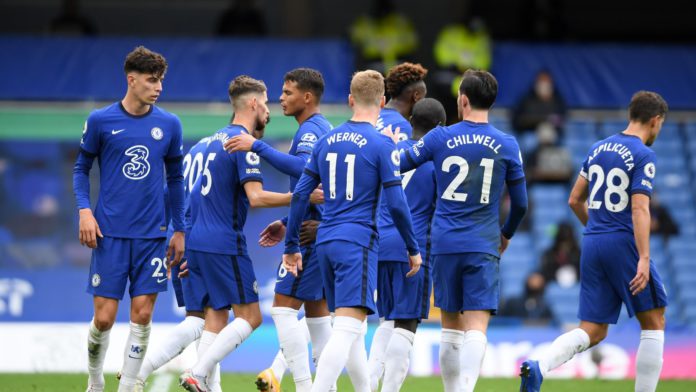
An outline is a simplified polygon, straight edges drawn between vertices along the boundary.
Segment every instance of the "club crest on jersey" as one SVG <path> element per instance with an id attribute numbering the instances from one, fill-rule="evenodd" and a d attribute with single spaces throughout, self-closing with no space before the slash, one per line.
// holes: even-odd
<path id="1" fill-rule="evenodd" d="M 161 140 L 163 137 L 163 132 L 161 128 L 157 127 L 153 127 L 151 130 L 151 136 L 156 140 Z"/>
<path id="2" fill-rule="evenodd" d="M 252 152 L 248 152 L 246 155 L 246 162 L 251 165 L 257 165 L 260 163 L 260 159 L 258 155 L 256 153 Z"/>
<path id="3" fill-rule="evenodd" d="M 255 294 L 258 294 L 258 282 L 255 280 L 253 284 L 253 290 Z"/>
<path id="4" fill-rule="evenodd" d="M 651 162 L 650 162 L 644 166 L 644 172 L 647 177 L 651 179 L 652 179 L 655 177 L 656 171 L 655 164 Z"/>
<path id="5" fill-rule="evenodd" d="M 398 168 L 400 165 L 400 154 L 398 150 L 394 150 L 391 154 L 391 159 L 394 165 L 396 165 Z"/>
<path id="6" fill-rule="evenodd" d="M 91 283 L 93 287 L 97 287 L 100 285 L 101 281 L 100 275 L 96 273 L 94 274 L 93 274 L 91 279 Z"/>
<path id="7" fill-rule="evenodd" d="M 307 142 L 309 143 L 313 143 L 317 141 L 317 136 L 311 133 L 306 133 L 301 137 L 301 141 Z"/>

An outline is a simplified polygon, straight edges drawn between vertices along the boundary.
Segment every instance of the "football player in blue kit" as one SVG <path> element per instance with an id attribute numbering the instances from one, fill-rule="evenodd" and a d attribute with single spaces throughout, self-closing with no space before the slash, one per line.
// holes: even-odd
<path id="1" fill-rule="evenodd" d="M 297 391 L 309 390 L 311 386 L 311 371 L 308 357 L 306 336 L 308 332 L 312 345 L 312 356 L 316 363 L 331 333 L 331 319 L 324 297 L 322 280 L 313 241 L 301 249 L 305 261 L 303 270 L 296 276 L 287 273 L 281 262 L 278 270 L 273 305 L 271 312 L 276 328 L 281 348 L 271 367 L 258 374 L 256 384 L 259 391 L 279 390 L 282 376 L 286 367 L 292 372 Z M 230 139 L 225 147 L 230 151 L 253 151 L 266 160 L 276 169 L 290 176 L 290 190 L 293 191 L 299 179 L 317 141 L 332 129 L 332 125 L 320 112 L 320 102 L 324 89 L 324 80 L 320 72 L 309 68 L 297 68 L 285 74 L 280 102 L 284 115 L 295 117 L 299 125 L 288 154 L 279 152 L 264 142 L 245 134 Z M 260 245 L 265 246 L 274 246 L 285 236 L 286 218 L 271 223 L 261 234 Z M 321 206 L 311 205 L 305 217 L 305 221 L 321 221 Z M 306 319 L 298 321 L 298 312 L 304 303 Z"/>
<path id="2" fill-rule="evenodd" d="M 654 391 L 658 383 L 663 361 L 666 294 L 661 278 L 650 258 L 649 240 L 650 226 L 649 204 L 656 172 L 656 155 L 650 148 L 660 132 L 668 107 L 663 98 L 655 92 L 641 91 L 633 95 L 629 107 L 629 124 L 625 130 L 593 144 L 569 197 L 569 206 L 585 227 L 581 255 L 581 284 L 578 317 L 581 321 L 578 327 L 558 337 L 544 354 L 535 359 L 526 360 L 521 367 L 521 391 L 539 391 L 547 372 L 565 363 L 576 355 L 601 342 L 607 335 L 609 325 L 617 322 L 623 302 L 630 317 L 636 316 L 642 329 L 636 359 L 635 391 Z"/>
<path id="3" fill-rule="evenodd" d="M 137 378 L 137 386 L 135 392 L 141 391 L 150 374 L 176 357 L 191 343 L 200 338 L 204 324 L 204 314 L 200 311 L 187 311 L 184 320 L 172 329 L 160 346 L 151 347 L 148 351 Z M 210 139 L 206 137 L 197 142 L 183 158 L 184 171 L 185 207 L 185 227 L 187 235 L 190 233 L 191 225 L 190 191 L 195 183 L 202 173 L 204 164 L 203 157 Z M 185 271 L 186 264 L 185 257 L 180 264 L 172 266 L 169 272 L 178 307 L 185 307 L 183 290 L 189 283 L 189 279 L 181 279 L 179 275 L 182 267 Z M 214 373 L 213 380 L 209 380 L 210 391 L 219 391 L 219 365 L 217 365 Z M 170 223 L 167 236 L 173 235 L 173 227 Z"/>
<path id="4" fill-rule="evenodd" d="M 400 127 L 400 132 L 398 136 L 400 142 L 411 138 L 412 129 L 408 119 L 411 115 L 414 104 L 427 95 L 427 88 L 424 80 L 428 71 L 419 64 L 406 62 L 395 66 L 389 70 L 385 79 L 385 85 L 386 93 L 389 98 L 387 102 L 380 112 L 376 127 L 379 132 L 390 125 L 392 130 Z"/>
<path id="5" fill-rule="evenodd" d="M 205 323 L 198 349 L 198 362 L 180 376 L 181 386 L 192 392 L 210 391 L 207 381 L 215 365 L 242 343 L 261 324 L 261 314 L 258 302 L 258 286 L 251 261 L 248 255 L 243 229 L 249 206 L 256 208 L 284 206 L 289 204 L 291 194 L 268 192 L 263 189 L 259 157 L 253 152 L 226 153 L 223 146 L 226 141 L 241 133 L 248 133 L 255 130 L 260 137 L 269 120 L 266 87 L 263 82 L 244 75 L 236 78 L 231 82 L 228 93 L 235 113 L 231 124 L 212 135 L 204 153 L 203 173 L 193 186 L 191 200 L 192 226 L 188 244 L 187 256 L 189 284 L 184 292 L 186 311 L 204 311 Z M 230 307 L 234 313 L 234 320 L 228 324 Z"/>
<path id="6" fill-rule="evenodd" d="M 412 134 L 412 127 L 408 120 L 411 116 L 414 105 L 428 94 L 424 79 L 428 71 L 420 65 L 406 62 L 395 66 L 389 70 L 385 79 L 385 85 L 386 95 L 390 97 L 384 108 L 380 112 L 376 127 L 379 132 L 385 129 L 395 130 L 399 129 L 394 142 L 404 141 L 410 138 Z M 394 319 L 385 320 L 378 301 L 378 312 L 380 316 L 380 323 L 378 328 L 374 333 L 370 349 L 368 364 L 370 371 L 371 390 L 375 391 L 384 372 L 385 351 L 393 332 L 394 326 Z M 380 243 L 380 262 L 378 268 L 378 287 L 384 273 L 380 272 L 382 258 L 385 250 Z M 383 217 L 389 217 L 386 204 L 383 199 L 380 208 L 380 223 Z M 380 229 L 380 241 L 382 237 Z"/>
<path id="7" fill-rule="evenodd" d="M 429 161 L 434 163 L 438 197 L 432 224 L 432 269 L 435 303 L 442 311 L 442 333 L 439 357 L 445 391 L 474 391 L 487 343 L 486 332 L 491 315 L 498 309 L 499 285 L 499 259 L 527 210 L 526 188 L 519 147 L 514 137 L 500 131 L 488 123 L 488 112 L 495 100 L 498 86 L 495 77 L 486 71 L 469 70 L 464 73 L 457 100 L 460 122 L 447 127 L 441 126 L 432 130 L 417 143 L 402 153 L 401 170 L 407 172 Z M 503 227 L 499 227 L 499 209 L 505 184 L 510 194 L 511 211 Z"/>
<path id="8" fill-rule="evenodd" d="M 436 183 L 433 162 L 427 162 L 416 169 L 402 174 L 402 183 L 410 209 L 420 249 L 424 252 L 422 267 L 416 275 L 409 278 L 404 277 L 408 271 L 406 247 L 396 229 L 388 211 L 380 210 L 379 233 L 378 298 L 377 305 L 379 315 L 387 320 L 380 325 L 392 323 L 381 366 L 384 376 L 381 392 L 399 391 L 409 369 L 410 354 L 418 323 L 424 318 L 428 318 L 431 290 L 430 263 L 431 237 L 431 220 L 435 209 L 436 199 Z M 398 143 L 397 148 L 402 151 L 413 146 L 430 130 L 446 122 L 446 112 L 441 103 L 431 98 L 424 98 L 414 105 L 411 118 L 412 138 Z M 375 378 L 371 368 L 371 391 L 377 391 L 380 375 Z"/>
<path id="9" fill-rule="evenodd" d="M 296 187 L 290 211 L 283 264 L 290 273 L 297 275 L 303 268 L 299 244 L 299 229 L 305 215 L 309 193 L 321 182 L 325 193 L 324 211 L 317 235 L 316 247 L 328 306 L 336 315 L 331 336 L 320 357 L 312 391 L 327 391 L 335 383 L 352 350 L 364 350 L 364 339 L 360 338 L 366 316 L 375 312 L 377 253 L 377 211 L 382 191 L 387 199 L 391 214 L 396 226 L 406 243 L 410 266 L 409 277 L 417 273 L 422 263 L 408 208 L 401 185 L 401 176 L 398 168 L 399 154 L 392 140 L 376 131 L 375 124 L 384 101 L 384 79 L 380 73 L 369 70 L 355 73 L 351 82 L 349 100 L 353 115 L 349 121 L 331 131 L 317 142 L 305 170 Z M 361 361 L 353 361 L 348 371 L 356 391 L 365 392 L 370 390 L 366 355 L 362 353 Z"/>
<path id="10" fill-rule="evenodd" d="M 102 391 L 104 387 L 103 364 L 109 341 L 109 334 L 128 281 L 131 300 L 130 329 L 118 391 L 132 391 L 148 344 L 152 311 L 158 293 L 167 289 L 165 254 L 178 264 L 184 252 L 184 196 L 182 166 L 183 147 L 181 123 L 176 116 L 154 105 L 162 92 L 162 82 L 167 69 L 167 63 L 163 56 L 140 46 L 127 55 L 124 66 L 128 88 L 125 97 L 120 101 L 92 112 L 86 122 L 73 176 L 74 190 L 79 211 L 80 243 L 93 249 L 89 281 L 87 291 L 94 296 L 94 315 L 88 335 L 88 366 L 89 370 L 88 391 Z M 89 173 L 95 158 L 99 159 L 100 181 L 99 197 L 93 215 L 90 203 Z M 168 250 L 165 242 L 167 227 L 162 187 L 165 168 L 174 229 Z"/>

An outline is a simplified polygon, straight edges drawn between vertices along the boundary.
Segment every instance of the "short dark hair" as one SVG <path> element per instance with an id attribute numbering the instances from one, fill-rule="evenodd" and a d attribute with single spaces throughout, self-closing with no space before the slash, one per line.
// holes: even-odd
<path id="1" fill-rule="evenodd" d="M 163 78 L 167 70 L 168 65 L 166 59 L 160 54 L 152 51 L 142 46 L 138 46 L 126 56 L 124 67 L 125 73 L 136 72 L 144 74 L 151 74 L 159 78 Z"/>
<path id="2" fill-rule="evenodd" d="M 496 99 L 498 88 L 498 83 L 494 76 L 490 73 L 484 70 L 475 70 L 469 69 L 464 74 L 459 89 L 460 94 L 466 95 L 472 108 L 486 110 L 492 107 Z"/>
<path id="3" fill-rule="evenodd" d="M 423 81 L 428 71 L 420 64 L 415 64 L 406 62 L 393 67 L 389 70 L 385 80 L 387 94 L 391 97 L 397 97 L 409 86 L 415 83 Z"/>
<path id="4" fill-rule="evenodd" d="M 234 108 L 238 108 L 239 102 L 239 98 L 244 95 L 250 93 L 256 93 L 261 94 L 267 91 L 266 85 L 262 80 L 258 80 L 246 75 L 239 75 L 229 83 L 228 93 L 231 101 Z"/>
<path id="5" fill-rule="evenodd" d="M 423 98 L 414 104 L 410 121 L 414 131 L 421 131 L 424 133 L 434 128 L 439 125 L 444 125 L 446 122 L 446 112 L 442 104 L 438 100 L 431 98 Z"/>
<path id="6" fill-rule="evenodd" d="M 668 110 L 668 106 L 666 102 L 659 94 L 654 92 L 641 90 L 634 94 L 629 105 L 629 120 L 639 122 L 643 124 L 648 123 L 653 117 L 658 116 L 664 117 Z"/>
<path id="7" fill-rule="evenodd" d="M 296 83 L 298 88 L 303 91 L 309 91 L 320 101 L 324 91 L 324 80 L 322 75 L 319 71 L 309 68 L 296 68 L 286 73 L 284 77 L 285 82 L 291 81 Z"/>

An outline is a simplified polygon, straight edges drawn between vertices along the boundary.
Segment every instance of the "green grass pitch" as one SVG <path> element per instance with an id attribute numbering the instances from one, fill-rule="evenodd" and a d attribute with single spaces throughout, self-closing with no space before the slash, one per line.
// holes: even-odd
<path id="1" fill-rule="evenodd" d="M 87 375 L 83 374 L 0 374 L 0 392 L 20 391 L 25 392 L 80 392 L 85 390 Z M 543 390 L 551 392 L 575 391 L 610 392 L 632 391 L 634 387 L 632 380 L 611 381 L 607 380 L 549 380 L 544 383 Z M 222 375 L 222 388 L 226 391 L 255 391 L 253 383 L 256 375 L 250 374 L 237 374 L 227 373 Z M 440 377 L 408 377 L 402 389 L 403 392 L 430 391 L 443 391 Z M 501 379 L 481 378 L 477 385 L 476 392 L 518 391 L 519 379 Z M 168 391 L 179 392 L 185 391 L 177 385 L 178 374 L 166 374 L 151 380 L 145 391 L 160 392 Z M 696 381 L 662 380 L 658 386 L 658 392 L 668 392 L 696 391 Z M 339 391 L 353 391 L 349 379 L 345 376 L 341 376 L 338 386 Z M 106 391 L 116 391 L 117 385 L 115 375 L 107 375 Z M 291 379 L 287 376 L 283 385 L 283 391 L 290 392 L 294 391 Z"/>

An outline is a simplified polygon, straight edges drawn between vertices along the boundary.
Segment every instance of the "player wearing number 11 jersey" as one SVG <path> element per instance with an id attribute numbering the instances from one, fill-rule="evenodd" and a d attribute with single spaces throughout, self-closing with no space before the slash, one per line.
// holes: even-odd
<path id="1" fill-rule="evenodd" d="M 649 244 L 650 218 L 649 205 L 656 169 L 656 154 L 649 148 L 658 136 L 667 111 L 667 104 L 659 94 L 641 91 L 634 95 L 629 106 L 629 124 L 626 130 L 594 144 L 584 162 L 579 176 L 571 192 L 569 203 L 575 214 L 586 227 L 582 244 L 580 304 L 578 314 L 580 321 L 579 327 L 557 338 L 542 356 L 524 362 L 521 367 L 521 391 L 539 391 L 546 373 L 569 360 L 576 354 L 596 345 L 606 337 L 609 325 L 617 322 L 623 302 L 630 317 L 637 316 L 642 330 L 636 360 L 635 391 L 655 391 L 661 370 L 664 341 L 666 294 L 660 277 L 650 259 Z"/>
<path id="2" fill-rule="evenodd" d="M 435 128 L 402 154 L 401 171 L 406 172 L 429 161 L 434 163 L 437 182 L 437 202 L 432 224 L 432 267 L 435 303 L 442 311 L 442 339 L 440 347 L 440 364 L 445 391 L 473 391 L 479 372 L 487 341 L 485 334 L 490 316 L 498 307 L 499 286 L 498 269 L 499 258 L 526 211 L 527 201 L 525 182 L 519 147 L 514 138 L 496 129 L 488 123 L 488 112 L 497 95 L 497 81 L 489 72 L 469 70 L 464 75 L 459 89 L 458 110 L 462 121 L 451 126 Z M 499 227 L 499 205 L 505 184 L 510 192 L 511 210 L 503 229 Z"/>
<path id="3" fill-rule="evenodd" d="M 295 189 L 289 217 L 283 265 L 295 276 L 302 267 L 302 258 L 299 246 L 299 228 L 306 210 L 309 194 L 321 181 L 325 194 L 325 207 L 317 235 L 316 248 L 328 306 L 336 315 L 331 336 L 320 357 L 312 391 L 326 392 L 330 389 L 348 360 L 349 354 L 365 348 L 361 331 L 366 315 L 376 312 L 375 299 L 377 264 L 377 215 L 381 192 L 386 198 L 395 224 L 406 244 L 412 269 L 407 276 L 416 275 L 421 263 L 418 246 L 402 187 L 399 169 L 399 154 L 393 141 L 377 132 L 374 126 L 384 102 L 384 79 L 377 71 L 369 70 L 356 73 L 351 81 L 349 103 L 353 111 L 351 120 L 329 132 L 316 143 L 304 172 Z M 370 391 L 366 356 L 362 354 L 361 358 L 349 362 L 349 371 L 356 391 Z"/>

